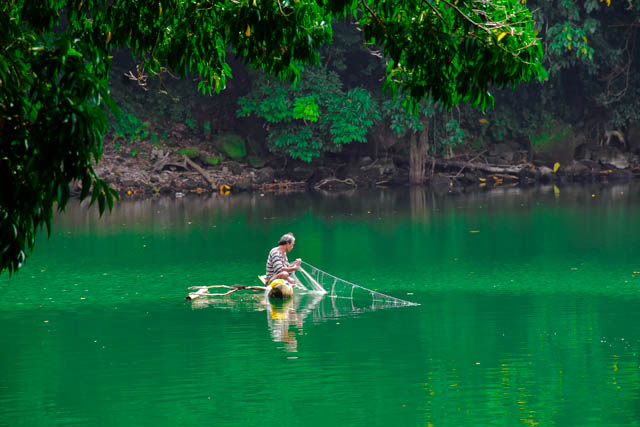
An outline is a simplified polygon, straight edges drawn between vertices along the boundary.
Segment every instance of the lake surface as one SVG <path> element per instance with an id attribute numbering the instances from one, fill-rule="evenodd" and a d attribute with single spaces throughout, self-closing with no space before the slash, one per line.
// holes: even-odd
<path id="1" fill-rule="evenodd" d="M 254 195 L 172 198 L 117 203 L 112 214 L 99 219 L 94 209 L 73 203 L 56 219 L 50 240 L 41 235 L 34 254 L 16 276 L 0 275 L 0 425 L 14 426 L 85 425 L 169 426 L 218 425 L 353 425 L 450 426 L 485 425 L 640 426 L 640 186 L 596 186 L 564 188 L 510 189 L 466 195 L 435 196 L 424 191 L 395 190 L 337 195 Z M 290 259 L 297 257 L 347 280 L 421 305 L 386 309 L 363 297 L 356 300 L 302 297 L 286 304 L 267 304 L 259 294 L 239 293 L 224 298 L 185 302 L 188 285 L 257 284 L 268 252 L 286 231 L 298 237 Z"/>

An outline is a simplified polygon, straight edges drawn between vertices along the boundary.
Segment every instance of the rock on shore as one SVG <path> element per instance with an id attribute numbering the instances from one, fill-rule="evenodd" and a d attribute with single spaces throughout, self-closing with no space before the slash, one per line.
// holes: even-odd
<path id="1" fill-rule="evenodd" d="M 290 162 L 286 168 L 268 164 L 259 168 L 235 161 L 221 161 L 214 165 L 207 163 L 208 153 L 199 153 L 192 158 L 166 150 L 154 149 L 149 156 L 128 156 L 114 150 L 106 151 L 95 171 L 124 197 L 144 197 L 157 194 L 219 193 L 224 195 L 236 192 L 254 191 L 263 192 L 286 192 L 312 189 L 324 191 L 342 191 L 366 187 L 408 185 L 408 164 L 405 160 L 388 157 L 375 159 L 366 156 L 349 165 L 343 164 L 332 166 Z M 523 153 L 509 148 L 505 143 L 491 150 L 491 160 L 505 163 L 488 163 L 487 157 L 474 158 L 470 156 L 447 159 L 430 159 L 427 165 L 426 184 L 441 192 L 455 192 L 471 188 L 482 189 L 505 185 L 529 185 L 541 183 L 591 182 L 597 181 L 630 180 L 640 176 L 640 168 L 638 155 L 609 146 L 601 147 L 579 147 L 576 154 L 579 160 L 552 163 L 548 160 L 535 159 L 530 162 L 523 158 Z M 517 159 L 517 163 L 507 163 L 506 159 Z"/>

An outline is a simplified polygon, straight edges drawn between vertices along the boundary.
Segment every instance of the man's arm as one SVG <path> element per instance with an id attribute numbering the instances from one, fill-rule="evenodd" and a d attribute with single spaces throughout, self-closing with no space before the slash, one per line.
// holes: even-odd
<path id="1" fill-rule="evenodd" d="M 290 274 L 301 269 L 300 265 L 302 261 L 299 257 L 293 263 L 289 263 L 286 261 L 284 261 L 285 266 L 281 269 L 277 271 L 280 272 L 284 271 Z M 293 280 L 291 277 L 289 281 Z"/>

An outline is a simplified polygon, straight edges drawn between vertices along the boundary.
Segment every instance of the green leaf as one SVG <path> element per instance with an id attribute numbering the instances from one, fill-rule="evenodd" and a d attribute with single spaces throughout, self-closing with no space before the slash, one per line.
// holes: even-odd
<path id="1" fill-rule="evenodd" d="M 99 180 L 95 180 L 93 183 L 93 187 L 91 199 L 90 204 L 91 205 L 95 202 L 100 194 L 101 189 L 100 182 Z"/>
<path id="2" fill-rule="evenodd" d="M 111 192 L 107 191 L 105 196 L 109 211 L 110 212 L 112 211 L 114 202 L 114 198 Z"/>
<path id="3" fill-rule="evenodd" d="M 102 192 L 98 195 L 98 198 L 99 212 L 101 216 L 104 212 L 105 208 L 105 196 Z"/>
<path id="4" fill-rule="evenodd" d="M 72 47 L 71 46 L 67 52 L 67 54 L 73 56 L 81 57 L 83 56 L 82 53 L 81 53 Z"/>
<path id="5" fill-rule="evenodd" d="M 86 173 L 82 179 L 82 188 L 80 196 L 80 200 L 84 200 L 87 196 L 90 190 L 91 184 L 91 179 L 90 175 L 87 174 Z"/>
<path id="6" fill-rule="evenodd" d="M 293 117 L 296 119 L 301 119 L 313 121 L 317 121 L 319 116 L 319 108 L 315 101 L 314 96 L 308 96 L 304 97 L 300 97 L 295 99 L 294 104 L 294 108 Z"/>

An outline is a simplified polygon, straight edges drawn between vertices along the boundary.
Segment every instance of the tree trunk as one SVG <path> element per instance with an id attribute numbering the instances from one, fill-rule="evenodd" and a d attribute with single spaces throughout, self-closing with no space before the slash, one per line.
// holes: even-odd
<path id="1" fill-rule="evenodd" d="M 420 185 L 424 184 L 425 178 L 425 166 L 429 145 L 428 141 L 429 129 L 429 121 L 424 121 L 424 130 L 418 134 L 415 133 L 411 134 L 409 142 L 410 146 L 409 179 L 411 185 Z"/>

